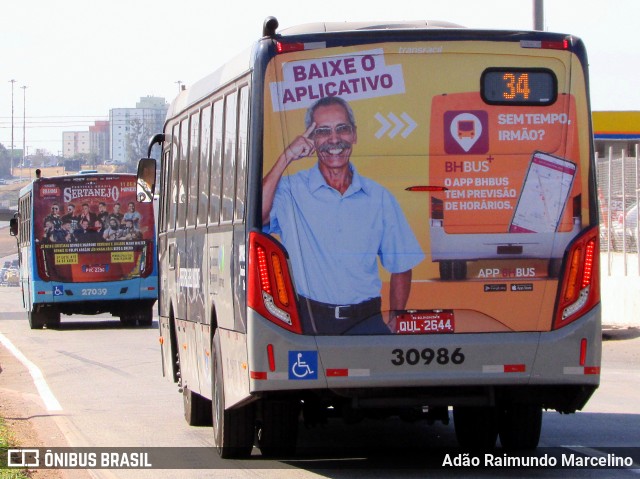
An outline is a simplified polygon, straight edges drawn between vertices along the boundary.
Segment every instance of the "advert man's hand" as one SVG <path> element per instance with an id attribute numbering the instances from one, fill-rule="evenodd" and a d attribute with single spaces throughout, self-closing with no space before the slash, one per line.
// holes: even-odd
<path id="1" fill-rule="evenodd" d="M 296 137 L 293 141 L 278 158 L 272 169 L 267 173 L 263 179 L 263 189 L 262 216 L 263 224 L 269 223 L 270 214 L 277 186 L 285 170 L 291 162 L 295 161 L 313 154 L 315 150 L 315 146 L 311 136 L 316 127 L 316 123 L 314 121 L 301 136 Z"/>
<path id="2" fill-rule="evenodd" d="M 293 142 L 287 147 L 283 153 L 286 162 L 286 166 L 292 162 L 308 156 L 312 155 L 315 150 L 315 146 L 310 137 L 315 129 L 317 123 L 313 122 L 303 134 L 295 138 Z M 280 157 L 278 161 L 280 161 Z"/>

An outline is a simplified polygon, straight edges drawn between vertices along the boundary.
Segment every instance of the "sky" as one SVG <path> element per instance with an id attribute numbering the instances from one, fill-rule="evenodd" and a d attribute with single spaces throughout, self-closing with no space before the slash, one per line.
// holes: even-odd
<path id="1" fill-rule="evenodd" d="M 276 16 L 281 28 L 316 21 L 446 20 L 470 28 L 529 30 L 533 28 L 533 0 L 370 0 L 365 3 L 332 0 L 310 3 L 293 0 L 266 1 L 262 0 L 221 1 L 201 0 L 113 0 L 96 2 L 83 0 L 21 0 L 6 5 L 3 12 L 3 31 L 0 43 L 0 143 L 10 149 L 12 134 L 15 148 L 26 146 L 28 155 L 43 149 L 55 154 L 62 153 L 62 131 L 85 131 L 97 120 L 108 120 L 109 109 L 134 107 L 142 96 L 160 96 L 170 102 L 176 95 L 180 84 L 191 85 L 261 37 L 263 20 L 268 16 Z M 596 111 L 611 110 L 640 110 L 640 59 L 637 21 L 640 17 L 640 0 L 544 0 L 545 30 L 576 35 L 585 42 L 590 64 L 592 110 Z"/>

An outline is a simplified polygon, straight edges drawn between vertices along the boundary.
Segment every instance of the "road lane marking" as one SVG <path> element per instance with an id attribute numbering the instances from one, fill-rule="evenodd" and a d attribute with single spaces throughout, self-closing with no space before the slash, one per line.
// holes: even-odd
<path id="1" fill-rule="evenodd" d="M 40 369 L 32 362 L 7 338 L 0 332 L 0 343 L 14 355 L 28 370 L 33 379 L 35 385 L 38 391 L 40 396 L 44 403 L 47 411 L 62 411 L 62 407 L 49 387 Z"/>

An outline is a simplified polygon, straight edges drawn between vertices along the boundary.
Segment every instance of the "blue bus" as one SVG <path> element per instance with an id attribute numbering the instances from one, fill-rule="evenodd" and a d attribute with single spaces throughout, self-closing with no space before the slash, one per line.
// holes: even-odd
<path id="1" fill-rule="evenodd" d="M 152 204 L 139 204 L 136 200 L 136 177 L 129 174 L 100 174 L 92 171 L 75 175 L 36 179 L 21 190 L 19 195 L 18 212 L 11 222 L 11 234 L 17 236 L 23 304 L 27 311 L 30 327 L 36 329 L 59 324 L 61 315 L 111 313 L 127 325 L 148 325 L 152 324 L 153 308 L 158 295 L 154 214 Z"/>

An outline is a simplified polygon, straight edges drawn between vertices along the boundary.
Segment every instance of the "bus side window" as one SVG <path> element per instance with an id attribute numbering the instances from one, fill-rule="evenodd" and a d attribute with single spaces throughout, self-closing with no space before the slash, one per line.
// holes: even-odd
<path id="1" fill-rule="evenodd" d="M 220 218 L 220 210 L 222 174 L 222 164 L 223 130 L 224 123 L 223 120 L 223 99 L 214 102 L 213 115 L 213 130 L 211 157 L 211 163 L 209 176 L 210 180 L 210 195 L 209 224 L 219 224 Z"/>
<path id="2" fill-rule="evenodd" d="M 188 183 L 187 210 L 187 226 L 192 226 L 196 224 L 196 219 L 198 203 L 198 184 L 200 144 L 200 114 L 197 112 L 191 115 L 190 124 L 190 149 L 189 158 L 191 159 L 189 163 L 190 167 Z"/>
<path id="3" fill-rule="evenodd" d="M 197 222 L 198 225 L 203 225 L 207 222 L 209 202 L 209 181 L 211 172 L 209 166 L 209 161 L 211 150 L 211 130 L 212 106 L 208 105 L 202 112 L 200 127 L 200 155 L 199 162 L 198 191 L 199 197 L 198 201 Z"/>
<path id="4" fill-rule="evenodd" d="M 176 225 L 178 199 L 179 167 L 179 142 L 180 125 L 177 124 L 173 126 L 171 153 L 171 166 L 169 188 L 171 204 L 169 206 L 169 215 L 167 227 L 167 230 L 174 230 Z"/>
<path id="5" fill-rule="evenodd" d="M 179 158 L 180 170 L 180 174 L 178 178 L 178 188 L 177 197 L 178 207 L 176 228 L 184 228 L 186 221 L 187 192 L 189 177 L 188 165 L 189 157 L 189 119 L 187 118 L 181 122 L 180 133 L 180 144 L 179 148 L 180 154 Z"/>
<path id="6" fill-rule="evenodd" d="M 245 210 L 246 182 L 246 174 L 248 149 L 249 107 L 249 90 L 247 86 L 243 86 L 240 91 L 239 111 L 237 157 L 236 190 L 235 213 L 235 221 L 242 222 L 244 218 Z"/>
<path id="7" fill-rule="evenodd" d="M 236 152 L 237 114 L 237 92 L 233 92 L 226 96 L 225 101 L 225 123 L 224 136 L 223 169 L 222 208 L 221 222 L 230 222 L 233 220 L 235 191 L 235 174 Z"/>
<path id="8" fill-rule="evenodd" d="M 167 212 L 165 203 L 172 197 L 169 196 L 171 173 L 171 151 L 168 147 L 163 154 L 163 160 L 161 172 L 162 177 L 161 184 L 161 189 L 159 197 L 160 204 L 158 209 L 159 214 L 158 231 L 161 232 L 167 232 Z"/>

